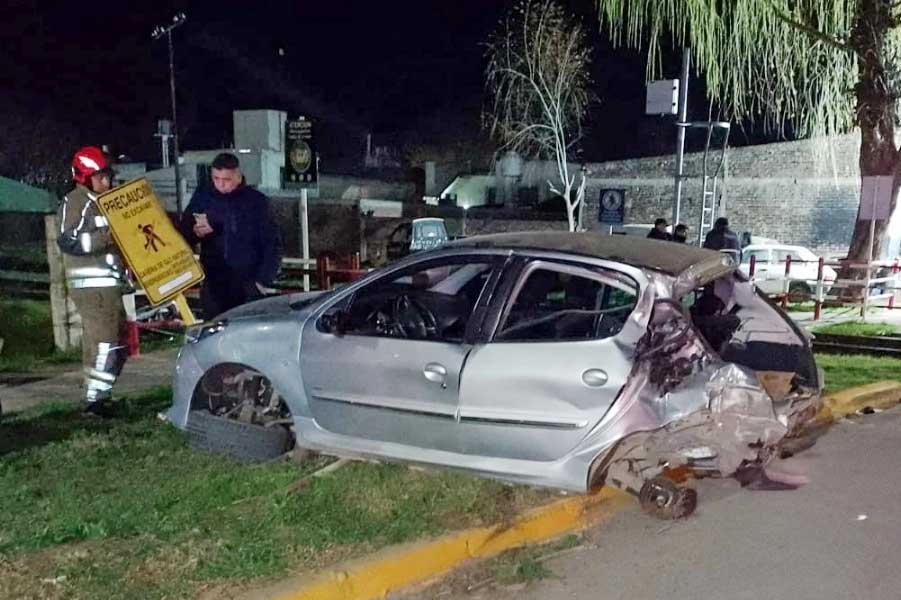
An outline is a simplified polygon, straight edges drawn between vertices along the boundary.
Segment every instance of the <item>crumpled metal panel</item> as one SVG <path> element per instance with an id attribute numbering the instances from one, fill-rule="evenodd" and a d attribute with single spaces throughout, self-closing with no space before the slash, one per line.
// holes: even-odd
<path id="1" fill-rule="evenodd" d="M 709 282 L 722 277 L 736 270 L 736 263 L 729 255 L 720 253 L 720 256 L 713 256 L 703 261 L 696 262 L 677 276 L 672 287 L 672 297 L 679 298 L 688 292 L 704 285 Z"/>
<path id="2" fill-rule="evenodd" d="M 708 404 L 706 408 L 683 419 L 672 422 L 671 426 L 649 435 L 644 445 L 650 455 L 667 456 L 677 455 L 689 463 L 706 458 L 705 467 L 727 476 L 735 472 L 743 462 L 767 461 L 771 456 L 771 451 L 786 434 L 788 429 L 773 409 L 772 401 L 752 371 L 730 363 L 713 363 L 698 376 L 692 385 L 686 386 L 685 393 L 702 396 Z"/>

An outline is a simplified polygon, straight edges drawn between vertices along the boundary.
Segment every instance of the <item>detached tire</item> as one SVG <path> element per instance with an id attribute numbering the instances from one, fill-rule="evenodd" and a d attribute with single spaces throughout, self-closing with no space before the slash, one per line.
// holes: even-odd
<path id="1" fill-rule="evenodd" d="M 280 426 L 266 427 L 216 416 L 204 411 L 190 411 L 187 423 L 187 434 L 190 447 L 199 450 L 228 455 L 240 460 L 250 462 L 259 462 L 272 459 L 282 455 L 291 448 L 291 436 L 288 430 Z"/>
<path id="2" fill-rule="evenodd" d="M 645 482 L 639 493 L 639 502 L 642 509 L 648 514 L 660 519 L 669 520 L 680 519 L 690 516 L 696 509 L 698 500 L 697 493 L 694 489 L 680 486 L 665 477 L 656 477 Z"/>

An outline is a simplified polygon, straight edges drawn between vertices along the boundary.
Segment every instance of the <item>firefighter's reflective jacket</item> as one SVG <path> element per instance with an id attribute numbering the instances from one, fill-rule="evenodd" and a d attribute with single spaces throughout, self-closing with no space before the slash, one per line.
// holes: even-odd
<path id="1" fill-rule="evenodd" d="M 101 214 L 95 203 L 96 195 L 80 184 L 66 195 L 59 211 L 60 230 L 57 243 L 64 255 L 67 282 L 70 289 L 77 289 L 111 287 L 127 287 L 128 278 L 115 244 L 111 236 L 106 219 Z"/>

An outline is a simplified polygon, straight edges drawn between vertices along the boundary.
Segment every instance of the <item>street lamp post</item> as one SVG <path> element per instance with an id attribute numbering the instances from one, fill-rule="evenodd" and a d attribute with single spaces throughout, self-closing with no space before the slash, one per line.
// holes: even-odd
<path id="1" fill-rule="evenodd" d="M 170 89 L 172 118 L 171 127 L 171 134 L 173 142 L 175 184 L 176 190 L 176 212 L 180 220 L 183 209 L 183 201 L 181 185 L 181 177 L 179 159 L 179 140 L 177 124 L 175 74 L 174 65 L 174 48 L 172 36 L 173 30 L 185 22 L 186 18 L 185 13 L 177 13 L 168 25 L 157 26 L 152 32 L 152 39 L 157 40 L 163 36 L 167 37 L 169 61 Z"/>

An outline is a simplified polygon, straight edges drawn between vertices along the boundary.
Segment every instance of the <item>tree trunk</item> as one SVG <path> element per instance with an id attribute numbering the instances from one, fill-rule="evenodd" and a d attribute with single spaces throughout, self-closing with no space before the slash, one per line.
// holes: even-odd
<path id="1" fill-rule="evenodd" d="M 572 198 L 572 185 L 566 185 L 564 189 L 564 198 L 568 221 L 568 228 L 570 232 L 576 232 L 575 207 Z"/>
<path id="2" fill-rule="evenodd" d="M 901 161 L 894 141 L 895 125 L 896 92 L 885 62 L 892 56 L 888 42 L 888 34 L 893 26 L 891 0 L 861 0 L 857 21 L 852 29 L 850 43 L 857 53 L 859 74 L 855 92 L 857 104 L 857 123 L 861 131 L 861 142 L 859 164 L 861 177 L 874 176 L 893 176 L 893 181 L 890 215 L 895 211 L 898 189 L 901 182 Z M 865 263 L 869 261 L 871 223 L 868 219 L 862 220 L 860 205 L 848 253 L 849 263 Z M 876 220 L 873 244 L 873 257 L 878 258 L 881 252 L 883 236 L 888 224 L 888 220 Z M 852 269 L 846 265 L 841 270 L 840 278 L 861 279 L 866 278 L 866 270 Z M 846 290 L 845 295 L 860 297 L 861 289 Z"/>

